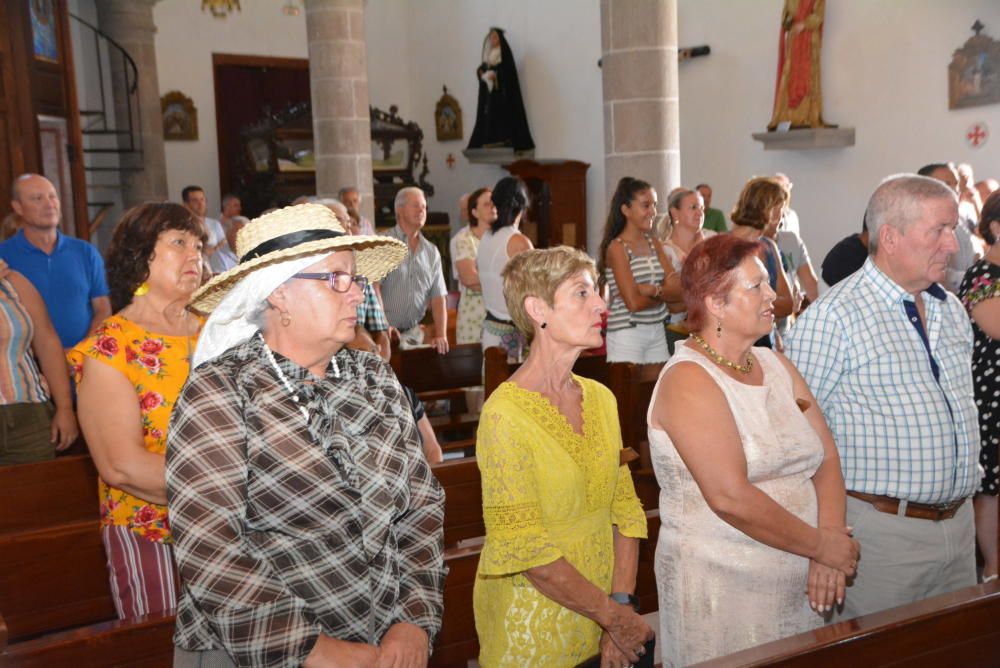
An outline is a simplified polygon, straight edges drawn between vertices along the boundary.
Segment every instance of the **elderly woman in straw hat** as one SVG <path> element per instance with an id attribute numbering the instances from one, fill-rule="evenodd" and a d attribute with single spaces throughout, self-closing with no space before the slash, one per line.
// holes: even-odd
<path id="1" fill-rule="evenodd" d="M 305 203 L 266 214 L 241 230 L 237 239 L 238 266 L 214 278 L 193 296 L 193 307 L 209 314 L 194 358 L 195 367 L 175 409 L 167 455 L 167 488 L 182 588 L 177 614 L 175 666 L 263 666 L 267 665 L 424 666 L 441 620 L 444 573 L 442 553 L 443 495 L 422 454 L 410 408 L 389 366 L 375 354 L 349 349 L 363 287 L 395 268 L 406 254 L 402 242 L 382 237 L 348 235 L 327 206 Z"/>

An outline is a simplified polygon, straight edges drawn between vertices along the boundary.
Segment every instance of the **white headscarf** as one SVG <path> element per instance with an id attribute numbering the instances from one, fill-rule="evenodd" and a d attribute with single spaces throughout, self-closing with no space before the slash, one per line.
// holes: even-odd
<path id="1" fill-rule="evenodd" d="M 201 331 L 192 364 L 192 369 L 213 359 L 234 346 L 247 340 L 257 332 L 259 327 L 247 319 L 267 297 L 279 286 L 301 270 L 327 257 L 332 251 L 271 265 L 252 271 L 235 285 L 212 312 Z"/>

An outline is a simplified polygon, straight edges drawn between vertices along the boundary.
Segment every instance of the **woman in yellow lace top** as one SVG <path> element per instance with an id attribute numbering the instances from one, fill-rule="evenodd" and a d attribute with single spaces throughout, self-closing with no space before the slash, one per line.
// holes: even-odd
<path id="1" fill-rule="evenodd" d="M 146 203 L 126 211 L 117 227 L 108 252 L 108 280 L 114 314 L 68 354 L 77 384 L 80 424 L 98 472 L 102 540 L 107 554 L 112 595 L 120 619 L 172 609 L 176 604 L 176 568 L 171 550 L 166 503 L 165 456 L 168 420 L 187 377 L 201 322 L 185 308 L 201 278 L 201 253 L 206 231 L 185 207 L 168 203 Z"/>
<path id="2" fill-rule="evenodd" d="M 477 439 L 477 458 L 481 469 L 486 540 L 480 557 L 473 602 L 483 666 L 575 666 L 599 653 L 610 665 L 625 666 L 638 660 L 653 632 L 633 608 L 639 539 L 646 537 L 646 522 L 627 467 L 618 463 L 622 445 L 614 396 L 600 384 L 570 373 L 581 351 L 601 345 L 600 327 L 605 305 L 595 288 L 594 262 L 581 251 L 560 247 L 526 252 L 511 259 L 503 272 L 504 292 L 511 317 L 519 329 L 533 339 L 530 354 L 518 371 L 494 392 L 483 407 Z"/>

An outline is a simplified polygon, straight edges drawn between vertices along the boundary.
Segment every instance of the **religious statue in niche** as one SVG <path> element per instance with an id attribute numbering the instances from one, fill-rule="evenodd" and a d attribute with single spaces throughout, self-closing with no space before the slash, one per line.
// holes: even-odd
<path id="1" fill-rule="evenodd" d="M 949 67 L 949 108 L 954 109 L 1000 103 L 1000 42 L 980 33 L 986 28 L 978 19 L 971 28 L 974 33 L 961 48 L 955 51 Z"/>
<path id="2" fill-rule="evenodd" d="M 769 132 L 778 129 L 831 127 L 823 121 L 820 68 L 820 57 L 825 0 L 785 0 L 782 14 L 776 89 L 772 119 L 768 126 Z"/>
<path id="3" fill-rule="evenodd" d="M 528 126 L 516 68 L 511 50 L 504 36 L 504 30 L 493 27 L 483 42 L 482 61 L 477 70 L 479 86 L 476 122 L 468 145 L 468 149 L 485 148 L 511 148 L 515 151 L 533 150 L 534 144 Z"/>

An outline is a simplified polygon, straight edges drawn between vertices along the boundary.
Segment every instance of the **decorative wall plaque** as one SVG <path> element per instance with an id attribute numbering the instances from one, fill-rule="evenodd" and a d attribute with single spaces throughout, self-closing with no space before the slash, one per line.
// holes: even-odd
<path id="1" fill-rule="evenodd" d="M 447 87 L 443 85 L 443 94 L 437 103 L 435 113 L 436 136 L 438 141 L 461 140 L 463 137 L 462 110 L 457 100 L 448 93 Z"/>
<path id="2" fill-rule="evenodd" d="M 949 109 L 955 109 L 1000 103 L 1000 42 L 982 33 L 985 26 L 978 20 L 970 27 L 975 34 L 967 40 L 963 46 L 955 51 L 948 69 L 949 87 Z"/>
<path id="3" fill-rule="evenodd" d="M 191 99 L 179 91 L 171 91 L 161 97 L 161 108 L 163 119 L 164 140 L 198 140 L 197 111 Z"/>

